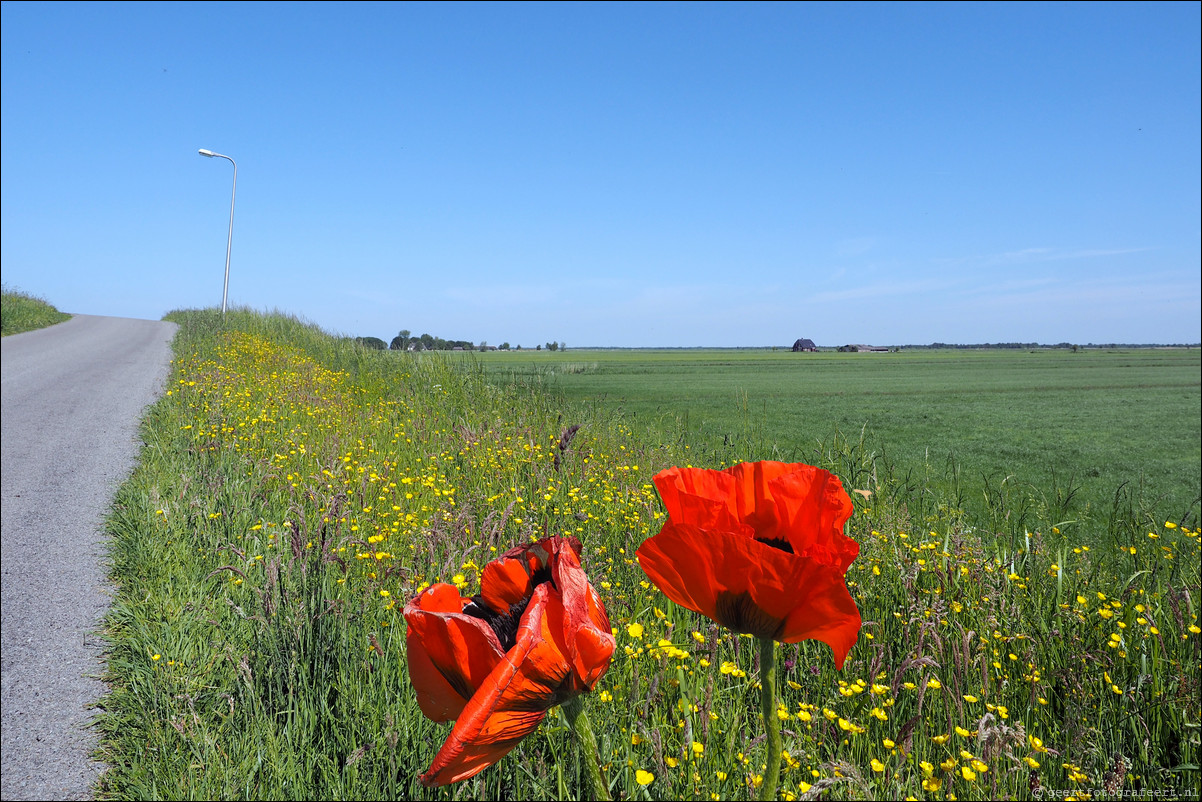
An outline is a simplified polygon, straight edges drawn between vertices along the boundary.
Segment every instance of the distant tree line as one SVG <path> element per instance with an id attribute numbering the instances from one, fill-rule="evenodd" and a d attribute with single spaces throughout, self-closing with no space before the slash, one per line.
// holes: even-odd
<path id="1" fill-rule="evenodd" d="M 938 342 L 925 346 L 934 349 L 943 349 L 947 348 L 954 349 L 1024 349 L 1043 347 L 1038 343 L 1007 342 L 1002 343 L 966 344 L 952 344 Z M 1067 342 L 1063 347 L 1071 347 Z"/>
<path id="2" fill-rule="evenodd" d="M 433 350 L 522 350 L 520 343 L 512 349 L 509 342 L 504 342 L 497 346 L 489 346 L 485 340 L 476 345 L 470 341 L 460 340 L 450 340 L 424 333 L 418 336 L 413 336 L 411 330 L 401 330 L 387 347 L 391 350 L 408 351 Z M 551 351 L 564 350 L 567 346 L 562 342 L 548 342 L 545 347 Z M 379 347 L 371 344 L 372 347 L 384 348 L 383 341 L 376 338 L 357 338 L 361 341 L 373 340 L 380 343 Z M 541 350 L 545 346 L 539 345 L 535 350 Z"/>
<path id="3" fill-rule="evenodd" d="M 1077 344 L 1066 342 L 1051 344 L 1043 344 L 1032 342 L 977 343 L 973 344 L 936 342 L 928 344 L 909 344 L 901 346 L 869 347 L 869 350 L 889 351 L 936 349 L 977 350 L 993 349 L 1028 350 L 1070 350 L 1074 352 L 1084 349 L 1129 349 L 1152 348 L 1200 348 L 1202 344 L 1194 343 L 1159 344 L 1155 343 L 1097 343 Z M 847 344 L 833 349 L 839 352 L 857 352 L 863 350 L 866 346 Z M 796 343 L 793 350 L 798 350 Z"/>
<path id="4" fill-rule="evenodd" d="M 1075 351 L 1084 348 L 1095 349 L 1181 347 L 1198 347 L 1198 344 L 1165 344 L 1145 343 L 1141 344 L 1129 343 L 1099 343 L 1077 344 L 1062 342 L 1054 344 L 1043 344 L 1032 342 L 1025 343 L 1017 342 L 969 344 L 957 344 L 937 342 L 927 345 L 907 345 L 902 347 L 909 349 L 918 349 L 922 348 L 937 349 L 1062 349 Z"/>

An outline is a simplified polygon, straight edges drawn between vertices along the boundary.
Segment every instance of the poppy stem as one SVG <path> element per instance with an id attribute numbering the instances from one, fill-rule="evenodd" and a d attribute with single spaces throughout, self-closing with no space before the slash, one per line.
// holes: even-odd
<path id="1" fill-rule="evenodd" d="M 603 776 L 599 761 L 599 753 L 596 740 L 585 712 L 582 697 L 578 696 L 563 703 L 562 708 L 579 742 L 581 751 L 592 786 L 592 799 L 608 802 L 612 799 L 608 785 Z"/>
<path id="2" fill-rule="evenodd" d="M 775 642 L 772 638 L 759 638 L 760 653 L 761 708 L 766 730 L 766 766 L 759 794 L 759 800 L 775 800 L 780 776 L 782 755 L 779 720 L 777 714 L 776 695 Z"/>

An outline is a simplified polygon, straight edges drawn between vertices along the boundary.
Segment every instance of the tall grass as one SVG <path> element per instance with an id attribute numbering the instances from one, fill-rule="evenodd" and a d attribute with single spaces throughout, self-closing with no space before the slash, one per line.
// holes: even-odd
<path id="1" fill-rule="evenodd" d="M 439 356 L 372 352 L 288 316 L 173 312 L 181 327 L 168 394 L 146 416 L 142 464 L 120 492 L 109 523 L 117 598 L 108 619 L 110 696 L 105 700 L 102 798 L 582 798 L 589 788 L 561 715 L 555 713 L 500 764 L 455 787 L 427 790 L 417 783 L 449 729 L 422 717 L 407 678 L 401 605 L 433 581 L 452 582 L 473 593 L 482 568 L 497 552 L 548 534 L 572 534 L 584 542 L 584 567 L 606 603 L 619 645 L 611 669 L 587 703 L 611 789 L 622 798 L 750 798 L 762 769 L 755 645 L 670 604 L 645 579 L 632 553 L 664 520 L 649 477 L 669 464 L 710 464 L 712 457 L 607 413 L 566 406 L 526 384 L 503 383 Z M 1026 510 L 1023 531 L 968 517 L 955 499 L 925 483 L 923 471 L 893 464 L 861 437 L 839 435 L 814 450 L 812 461 L 841 475 L 858 506 L 849 531 L 863 547 L 847 578 L 866 623 L 842 673 L 819 643 L 783 647 L 778 663 L 786 767 L 781 797 L 878 798 L 925 796 L 978 799 L 1028 795 L 1030 789 L 1190 789 L 1199 783 L 1199 539 L 1197 529 L 1147 520 L 1132 496 L 1116 500 L 1109 546 L 1090 546 L 1060 533 L 1056 495 Z M 1019 504 L 1002 486 L 997 504 Z"/>
<path id="2" fill-rule="evenodd" d="M 43 299 L 13 288 L 4 287 L 0 296 L 0 337 L 43 328 L 69 319 L 70 315 L 60 312 Z"/>

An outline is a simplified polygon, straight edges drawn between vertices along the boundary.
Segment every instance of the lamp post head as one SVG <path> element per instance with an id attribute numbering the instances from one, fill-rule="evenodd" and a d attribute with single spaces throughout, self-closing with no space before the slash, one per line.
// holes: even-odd
<path id="1" fill-rule="evenodd" d="M 232 157 L 206 149 L 199 149 L 198 153 L 203 156 L 211 158 L 216 157 L 226 159 L 234 163 L 234 159 Z"/>
<path id="2" fill-rule="evenodd" d="M 207 149 L 199 149 L 197 153 L 208 158 L 217 157 L 228 159 L 233 167 L 233 182 L 231 190 L 230 218 L 229 231 L 227 239 L 227 247 L 225 271 L 225 277 L 221 310 L 223 315 L 226 311 L 228 290 L 229 271 L 234 212 L 234 202 L 236 190 L 237 165 L 233 158 Z"/>

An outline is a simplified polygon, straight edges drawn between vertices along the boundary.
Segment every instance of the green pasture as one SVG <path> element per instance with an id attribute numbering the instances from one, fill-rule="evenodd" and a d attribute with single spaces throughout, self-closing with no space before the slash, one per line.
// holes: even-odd
<path id="1" fill-rule="evenodd" d="M 768 458 L 813 462 L 821 449 L 838 438 L 864 444 L 902 485 L 933 485 L 949 493 L 963 509 L 992 513 L 1020 532 L 1037 508 L 1078 524 L 1088 537 L 1109 521 L 1116 505 L 1138 505 L 1160 520 L 1198 521 L 1202 455 L 1202 350 L 1164 349 L 909 350 L 887 353 L 804 353 L 762 349 L 589 350 L 463 353 L 496 381 L 539 385 L 570 402 L 617 414 L 632 423 L 689 445 L 699 464 Z"/>

